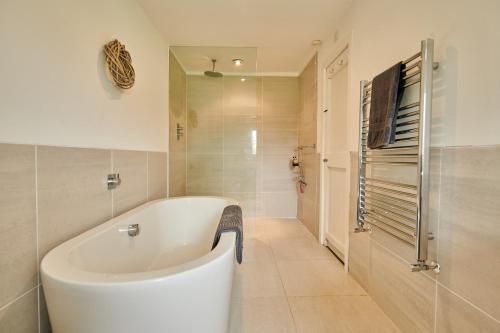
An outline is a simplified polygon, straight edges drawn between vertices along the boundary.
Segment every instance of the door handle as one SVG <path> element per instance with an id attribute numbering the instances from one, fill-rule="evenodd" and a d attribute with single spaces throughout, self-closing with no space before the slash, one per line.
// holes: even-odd
<path id="1" fill-rule="evenodd" d="M 326 163 L 328 162 L 328 159 L 324 158 L 326 159 L 323 159 L 323 162 Z"/>

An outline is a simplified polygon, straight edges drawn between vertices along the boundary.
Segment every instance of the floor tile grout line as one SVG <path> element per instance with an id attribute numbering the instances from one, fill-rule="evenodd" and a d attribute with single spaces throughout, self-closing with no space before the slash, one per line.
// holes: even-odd
<path id="1" fill-rule="evenodd" d="M 278 265 L 278 261 L 275 255 L 274 249 L 270 246 L 269 246 L 274 263 L 278 272 L 278 274 L 283 292 L 284 292 L 284 296 L 286 300 L 288 308 L 288 311 L 292 319 L 293 326 L 296 333 L 297 332 L 298 333 L 298 329 L 297 325 L 296 320 L 293 314 L 286 289 L 283 280 L 282 274 L 280 270 Z"/>
<path id="2" fill-rule="evenodd" d="M 31 292 L 35 290 L 42 285 L 40 284 L 38 284 L 36 285 L 20 295 L 10 301 L 1 307 L 0 306 L 0 311 L 2 311 L 6 309 L 21 299 L 27 295 Z"/>

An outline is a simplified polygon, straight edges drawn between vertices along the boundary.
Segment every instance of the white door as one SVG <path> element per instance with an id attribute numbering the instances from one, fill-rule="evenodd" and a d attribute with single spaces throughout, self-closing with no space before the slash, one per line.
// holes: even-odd
<path id="1" fill-rule="evenodd" d="M 323 166 L 324 212 L 324 235 L 326 243 L 335 254 L 344 262 L 347 252 L 349 197 L 349 157 L 347 132 L 347 125 L 348 121 L 347 110 L 348 65 L 348 50 L 344 50 L 326 69 L 326 85 L 327 109 L 324 116 L 324 155 Z"/>

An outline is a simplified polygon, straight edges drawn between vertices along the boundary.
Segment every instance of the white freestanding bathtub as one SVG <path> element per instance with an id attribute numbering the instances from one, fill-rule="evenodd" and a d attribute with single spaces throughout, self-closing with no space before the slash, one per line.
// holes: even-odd
<path id="1" fill-rule="evenodd" d="M 235 233 L 224 233 L 215 249 L 211 251 L 214 234 L 224 207 L 236 203 L 228 199 L 213 197 L 183 197 L 150 202 L 113 219 L 58 246 L 46 255 L 41 264 L 42 281 L 53 331 L 55 333 L 181 333 L 185 332 L 224 333 L 227 329 L 233 273 L 235 262 Z M 140 233 L 134 237 L 128 235 L 127 227 L 139 223 Z"/>

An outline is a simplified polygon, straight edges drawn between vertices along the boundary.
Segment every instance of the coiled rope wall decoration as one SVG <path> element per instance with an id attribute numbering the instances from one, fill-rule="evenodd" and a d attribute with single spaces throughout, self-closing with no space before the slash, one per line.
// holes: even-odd
<path id="1" fill-rule="evenodd" d="M 109 72 L 113 79 L 115 85 L 123 89 L 127 89 L 131 88 L 134 84 L 135 80 L 135 72 L 131 63 L 132 61 L 131 57 L 129 53 L 125 48 L 125 46 L 115 39 L 104 46 L 104 51 Z"/>

